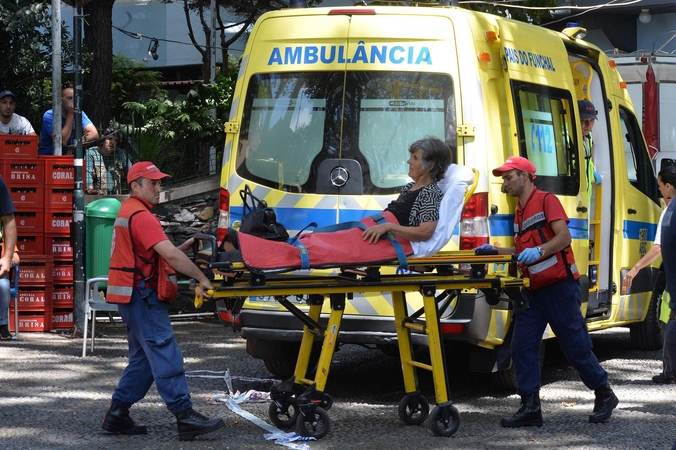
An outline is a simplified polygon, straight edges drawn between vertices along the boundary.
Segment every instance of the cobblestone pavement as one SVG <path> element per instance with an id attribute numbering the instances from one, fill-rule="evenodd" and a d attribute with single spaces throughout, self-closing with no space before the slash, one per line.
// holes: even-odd
<path id="1" fill-rule="evenodd" d="M 587 418 L 593 407 L 593 394 L 586 389 L 561 355 L 556 343 L 548 344 L 541 395 L 545 422 L 542 428 L 504 429 L 499 426 L 499 419 L 514 412 L 518 406 L 518 397 L 494 388 L 488 376 L 467 373 L 463 354 L 451 354 L 447 364 L 451 387 L 451 397 L 460 413 L 460 428 L 451 438 L 434 436 L 426 425 L 406 426 L 398 419 L 397 408 L 404 392 L 399 361 L 378 351 L 351 346 L 342 348 L 335 356 L 326 391 L 333 396 L 334 404 L 330 411 L 331 429 L 324 439 L 307 444 L 311 450 L 338 449 L 444 448 L 479 449 L 669 449 L 676 438 L 675 385 L 659 386 L 649 379 L 660 370 L 659 352 L 642 352 L 632 349 L 627 329 L 594 333 L 595 352 L 608 372 L 621 403 L 608 424 L 590 425 Z M 100 423 L 115 385 L 126 363 L 126 343 L 123 324 L 97 324 L 96 350 L 85 358 L 81 358 L 82 340 L 69 338 L 59 333 L 21 333 L 19 341 L 0 341 L 0 448 L 13 449 L 239 449 L 265 449 L 284 448 L 264 439 L 265 431 L 221 405 L 207 405 L 206 396 L 225 392 L 224 380 L 211 378 L 188 378 L 196 410 L 208 415 L 224 417 L 226 428 L 188 442 L 178 442 L 175 421 L 153 387 L 146 398 L 132 408 L 133 418 L 149 426 L 147 436 L 111 436 L 101 431 Z M 229 369 L 234 376 L 271 378 L 263 363 L 248 356 L 242 339 L 212 319 L 175 321 L 174 328 L 185 357 L 186 371 Z M 419 378 L 420 388 L 433 405 L 434 393 L 431 376 L 424 372 Z M 242 404 L 243 409 L 268 422 L 268 404 Z M 234 380 L 236 390 L 269 390 L 267 383 Z"/>

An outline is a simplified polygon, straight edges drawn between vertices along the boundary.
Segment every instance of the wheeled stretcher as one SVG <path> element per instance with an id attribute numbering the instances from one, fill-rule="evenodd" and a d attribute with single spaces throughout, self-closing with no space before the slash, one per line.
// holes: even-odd
<path id="1" fill-rule="evenodd" d="M 282 428 L 295 426 L 299 434 L 320 439 L 330 431 L 330 420 L 327 412 L 333 404 L 331 396 L 324 392 L 347 298 L 355 293 L 391 292 L 395 325 L 406 393 L 398 407 L 400 419 L 407 424 L 421 424 L 429 417 L 429 426 L 436 435 L 451 436 L 456 432 L 460 424 L 459 413 L 449 398 L 450 387 L 447 382 L 442 338 L 439 319 L 440 313 L 466 289 L 482 290 L 490 304 L 505 300 L 513 302 L 515 308 L 527 307 L 520 293 L 521 288 L 528 285 L 528 280 L 504 275 L 487 274 L 486 265 L 490 263 L 511 264 L 514 256 L 480 255 L 473 251 L 440 252 L 430 257 L 408 258 L 409 267 L 426 267 L 425 272 L 383 273 L 385 267 L 395 268 L 401 266 L 398 260 L 365 268 L 339 267 L 330 274 L 316 275 L 290 271 L 282 273 L 248 269 L 242 262 L 225 261 L 218 250 L 214 236 L 198 234 L 195 242 L 203 241 L 205 250 L 195 252 L 195 263 L 213 280 L 218 273 L 225 275 L 212 293 L 214 299 L 235 299 L 231 304 L 235 314 L 247 296 L 272 296 L 303 324 L 303 333 L 294 376 L 272 387 L 269 417 L 275 425 Z M 428 402 L 418 389 L 416 369 L 432 371 L 436 405 L 430 413 Z M 430 364 L 414 360 L 411 333 L 425 334 L 429 344 Z M 308 378 L 309 363 L 316 338 L 323 342 L 314 378 Z M 406 293 L 420 292 L 423 299 L 423 307 L 411 313 L 407 312 Z M 309 311 L 305 313 L 289 300 L 289 296 L 303 296 L 308 299 Z M 320 325 L 320 314 L 326 298 L 331 303 L 327 325 Z"/>

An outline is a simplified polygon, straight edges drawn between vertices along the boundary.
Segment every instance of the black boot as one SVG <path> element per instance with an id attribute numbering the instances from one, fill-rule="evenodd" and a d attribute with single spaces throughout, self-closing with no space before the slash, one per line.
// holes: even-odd
<path id="1" fill-rule="evenodd" d="M 501 424 L 503 427 L 518 428 L 516 427 L 534 426 L 541 427 L 543 424 L 539 394 L 538 392 L 525 396 L 521 396 L 521 408 L 512 416 L 501 419 Z"/>
<path id="2" fill-rule="evenodd" d="M 179 436 L 179 440 L 192 440 L 194 437 L 217 430 L 225 425 L 224 421 L 220 418 L 210 419 L 190 408 L 176 414 Z"/>
<path id="3" fill-rule="evenodd" d="M 589 423 L 603 423 L 611 417 L 613 409 L 618 406 L 619 400 L 608 384 L 595 390 L 595 402 L 593 411 L 589 418 Z"/>
<path id="4" fill-rule="evenodd" d="M 110 433 L 130 435 L 134 435 L 147 434 L 147 429 L 145 425 L 135 423 L 129 414 L 129 409 L 123 406 L 111 404 L 111 405 L 104 418 L 102 424 L 102 428 Z"/>

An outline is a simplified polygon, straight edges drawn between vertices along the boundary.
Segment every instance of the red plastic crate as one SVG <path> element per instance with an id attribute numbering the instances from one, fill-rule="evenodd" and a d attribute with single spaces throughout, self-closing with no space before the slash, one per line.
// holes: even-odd
<path id="1" fill-rule="evenodd" d="M 71 240 L 70 236 L 60 234 L 56 235 L 50 234 L 44 234 L 44 254 L 48 256 L 52 256 L 55 260 L 62 259 L 73 260 L 73 250 L 71 246 Z"/>
<path id="2" fill-rule="evenodd" d="M 46 332 L 52 330 L 52 311 L 50 308 L 49 311 L 45 311 L 44 313 L 34 312 L 23 313 L 19 312 L 19 332 Z M 13 318 L 9 322 L 9 327 L 11 332 L 14 332 L 14 322 Z"/>
<path id="3" fill-rule="evenodd" d="M 53 275 L 52 279 L 54 283 L 59 283 L 63 284 L 72 283 L 74 278 L 74 265 L 72 260 L 68 261 L 55 260 L 53 263 Z"/>
<path id="4" fill-rule="evenodd" d="M 48 209 L 44 211 L 44 233 L 49 234 L 70 235 L 70 224 L 72 221 L 72 211 L 68 211 Z"/>
<path id="5" fill-rule="evenodd" d="M 0 156 L 2 159 L 9 158 L 19 158 L 25 160 L 30 158 L 37 159 L 38 143 L 38 136 L 8 135 L 3 135 L 0 139 Z"/>
<path id="6" fill-rule="evenodd" d="M 43 209 L 45 202 L 44 193 L 44 189 L 42 185 L 38 186 L 27 186 L 18 185 L 9 187 L 10 195 L 15 206 L 20 209 L 29 210 L 25 208 L 31 208 L 35 210 L 39 209 Z"/>
<path id="7" fill-rule="evenodd" d="M 52 313 L 52 329 L 56 329 L 73 328 L 73 311 L 72 307 L 67 309 L 55 309 Z"/>
<path id="8" fill-rule="evenodd" d="M 38 211 L 25 211 L 18 207 L 14 214 L 16 224 L 21 233 L 34 234 L 42 232 L 44 224 L 44 213 L 42 210 Z"/>
<path id="9" fill-rule="evenodd" d="M 72 209 L 73 203 L 72 199 L 74 188 L 46 186 L 44 193 L 44 205 L 49 208 L 63 210 Z"/>
<path id="10" fill-rule="evenodd" d="M 68 308 L 72 309 L 74 304 L 73 302 L 74 300 L 73 285 L 72 284 L 68 285 L 54 285 L 52 292 L 52 308 Z"/>
<path id="11" fill-rule="evenodd" d="M 43 233 L 34 233 L 36 234 L 28 235 L 20 234 L 17 239 L 17 247 L 18 247 L 20 256 L 23 263 L 24 256 L 37 256 L 44 255 L 44 248 Z"/>
<path id="12" fill-rule="evenodd" d="M 53 261 L 52 257 L 44 256 L 25 256 L 21 254 L 21 259 L 19 275 L 19 289 L 21 290 L 23 286 L 44 286 L 50 284 L 51 286 L 53 279 Z"/>
<path id="13" fill-rule="evenodd" d="M 17 185 L 29 185 L 34 186 L 45 183 L 44 172 L 44 161 L 40 160 L 23 160 L 7 159 L 3 161 L 1 173 L 3 179 L 7 184 L 12 186 Z"/>
<path id="14" fill-rule="evenodd" d="M 56 186 L 55 185 L 74 188 L 74 156 L 62 156 L 42 155 L 38 158 L 44 161 L 45 178 L 44 182 L 48 185 Z"/>
<path id="15" fill-rule="evenodd" d="M 47 284 L 44 286 L 20 286 L 18 298 L 18 302 L 19 312 L 28 311 L 39 311 L 43 312 L 52 308 L 53 302 L 53 288 L 51 284 Z M 10 309 L 13 311 L 14 302 L 12 300 Z"/>

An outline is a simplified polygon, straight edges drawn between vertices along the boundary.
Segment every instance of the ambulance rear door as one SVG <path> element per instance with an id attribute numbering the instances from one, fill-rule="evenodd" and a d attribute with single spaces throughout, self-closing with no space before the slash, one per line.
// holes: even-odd
<path id="1" fill-rule="evenodd" d="M 328 163 L 327 171 L 332 174 L 338 162 L 347 169 L 349 165 L 361 167 L 361 172 L 356 175 L 363 185 L 353 189 L 345 189 L 335 185 L 326 185 L 329 191 L 334 190 L 340 194 L 340 221 L 354 220 L 384 208 L 410 179 L 408 175 L 408 148 L 414 142 L 427 136 L 434 136 L 446 141 L 456 154 L 456 93 L 459 85 L 455 37 L 453 24 L 447 13 L 425 8 L 375 8 L 372 14 L 354 13 L 354 8 L 347 9 L 335 8 L 333 15 L 345 10 L 345 17 L 349 18 L 349 34 L 346 50 L 342 109 L 334 111 L 342 117 L 335 130 L 340 133 L 340 146 L 335 162 Z M 348 179 L 354 179 L 355 175 L 348 170 Z M 382 194 L 391 194 L 383 199 Z"/>

